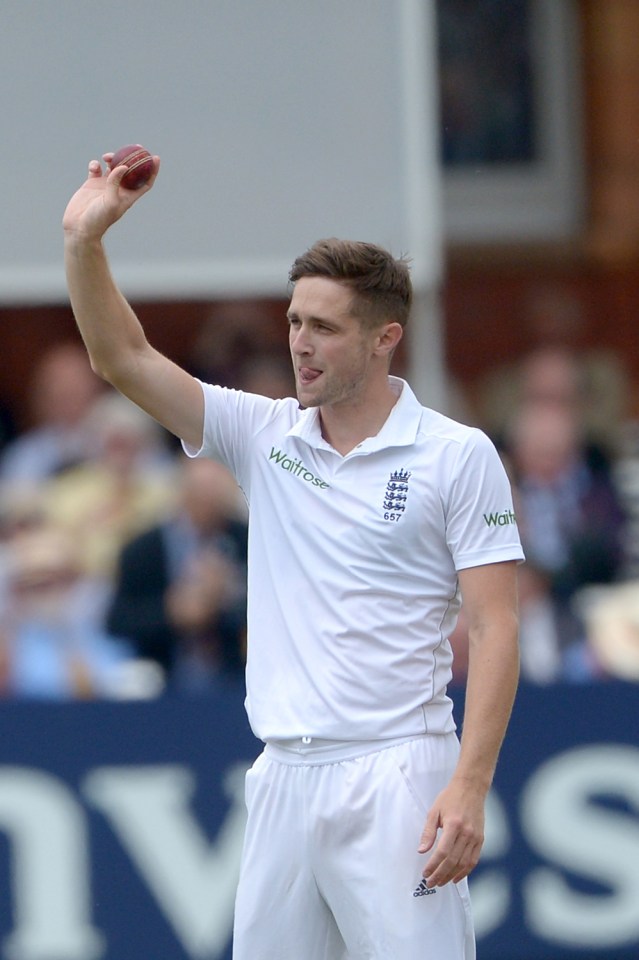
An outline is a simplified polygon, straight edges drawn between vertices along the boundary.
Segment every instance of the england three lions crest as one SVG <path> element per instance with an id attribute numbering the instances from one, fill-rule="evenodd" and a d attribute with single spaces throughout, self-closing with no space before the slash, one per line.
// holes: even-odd
<path id="1" fill-rule="evenodd" d="M 405 510 L 409 491 L 409 483 L 411 476 L 411 472 L 403 469 L 398 471 L 392 472 L 386 487 L 383 503 L 384 519 L 391 522 L 398 522 L 402 516 Z"/>

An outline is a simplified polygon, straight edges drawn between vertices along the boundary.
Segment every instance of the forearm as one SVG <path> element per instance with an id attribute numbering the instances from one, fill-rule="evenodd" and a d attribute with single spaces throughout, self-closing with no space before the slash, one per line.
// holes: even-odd
<path id="1" fill-rule="evenodd" d="M 96 373 L 121 389 L 135 379 L 135 370 L 138 357 L 149 347 L 144 332 L 135 314 L 113 281 L 101 240 L 95 239 L 88 240 L 68 235 L 65 239 L 65 263 L 70 300 L 76 322 L 86 346 L 92 366 Z"/>
<path id="2" fill-rule="evenodd" d="M 478 862 L 484 838 L 484 807 L 513 703 L 518 676 L 517 633 L 516 616 L 504 615 L 496 619 L 492 617 L 471 629 L 468 683 L 460 755 L 455 772 L 446 788 L 437 796 L 430 809 L 418 848 L 420 853 L 432 852 L 422 872 L 430 887 L 460 881 L 472 871 Z"/>
<path id="3" fill-rule="evenodd" d="M 88 178 L 68 203 L 63 219 L 67 281 L 72 308 L 94 370 L 171 432 L 197 449 L 203 441 L 204 402 L 201 387 L 193 377 L 150 345 L 137 318 L 112 278 L 102 243 L 106 231 L 124 215 L 133 204 L 151 188 L 159 169 L 159 158 L 154 157 L 155 172 L 147 184 L 136 190 L 125 189 L 120 185 L 127 167 L 119 166 L 103 175 L 99 161 L 90 161 Z M 106 163 L 111 155 L 105 154 Z"/>
<path id="4" fill-rule="evenodd" d="M 504 614 L 499 622 L 471 629 L 469 636 L 469 662 L 464 714 L 462 728 L 460 756 L 454 778 L 470 781 L 480 790 L 487 792 L 491 784 L 499 753 L 508 724 L 516 692 L 519 674 L 518 637 L 517 619 L 515 614 Z"/>

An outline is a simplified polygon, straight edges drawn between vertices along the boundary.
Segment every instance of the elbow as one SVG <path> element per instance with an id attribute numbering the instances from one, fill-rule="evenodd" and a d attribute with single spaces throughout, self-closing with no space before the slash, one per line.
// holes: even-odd
<path id="1" fill-rule="evenodd" d="M 98 377 L 121 392 L 126 393 L 128 384 L 130 384 L 135 375 L 135 365 L 121 356 L 114 356 L 92 353 L 90 351 L 89 358 L 91 368 Z"/>
<path id="2" fill-rule="evenodd" d="M 90 356 L 90 363 L 92 371 L 103 381 L 109 384 L 119 390 L 120 377 L 117 370 L 111 365 L 97 358 Z"/>
<path id="3" fill-rule="evenodd" d="M 112 377 L 107 366 L 96 358 L 90 355 L 89 359 L 91 368 L 94 374 L 104 381 L 112 384 Z"/>

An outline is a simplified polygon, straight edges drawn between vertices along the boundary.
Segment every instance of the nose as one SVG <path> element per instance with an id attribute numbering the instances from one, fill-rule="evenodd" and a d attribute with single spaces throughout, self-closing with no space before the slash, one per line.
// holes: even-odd
<path id="1" fill-rule="evenodd" d="M 302 326 L 297 329 L 291 328 L 290 333 L 290 344 L 291 352 L 297 356 L 306 356 L 312 354 L 312 344 L 307 332 Z"/>

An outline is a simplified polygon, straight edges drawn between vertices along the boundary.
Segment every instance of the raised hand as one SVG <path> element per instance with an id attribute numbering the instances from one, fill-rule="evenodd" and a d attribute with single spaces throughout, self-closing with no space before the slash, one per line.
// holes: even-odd
<path id="1" fill-rule="evenodd" d="M 88 178 L 70 199 L 63 217 L 63 227 L 66 235 L 81 240 L 99 240 L 114 222 L 120 219 L 137 200 L 151 189 L 159 172 L 160 160 L 158 156 L 153 156 L 154 172 L 148 183 L 136 190 L 129 190 L 122 186 L 121 182 L 128 169 L 124 165 L 111 169 L 112 153 L 104 153 L 103 158 L 105 169 L 98 160 L 89 161 Z"/>

